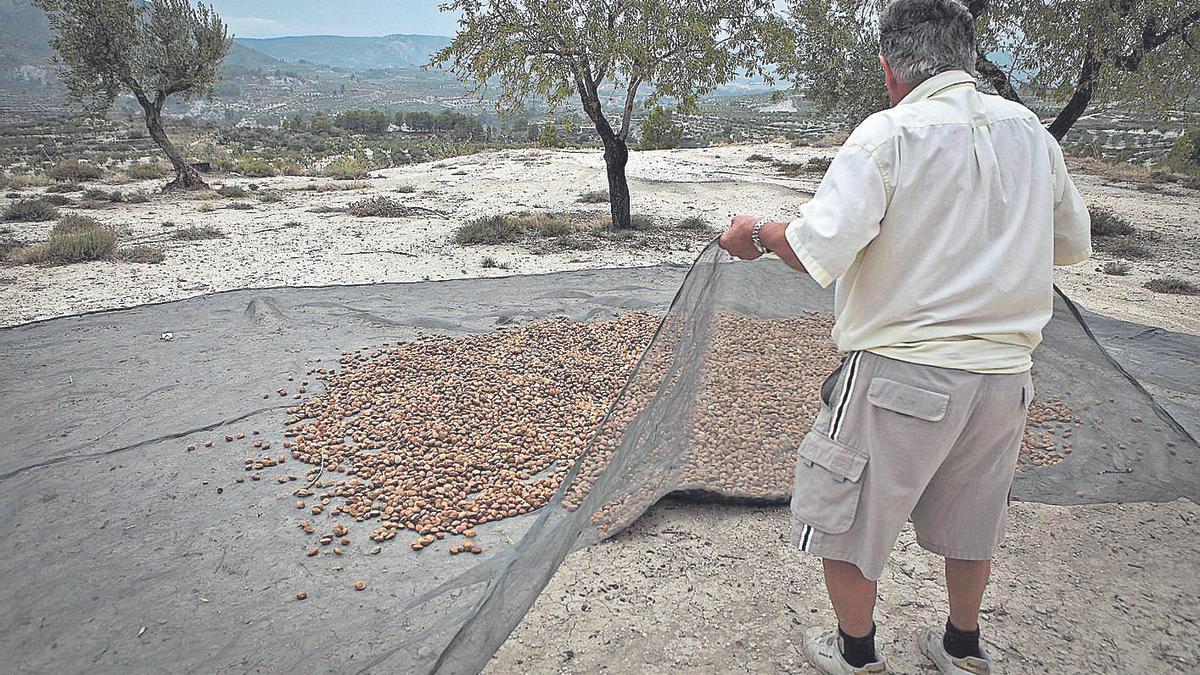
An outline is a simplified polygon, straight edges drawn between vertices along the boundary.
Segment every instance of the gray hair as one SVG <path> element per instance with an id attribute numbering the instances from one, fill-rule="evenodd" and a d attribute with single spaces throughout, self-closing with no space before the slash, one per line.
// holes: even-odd
<path id="1" fill-rule="evenodd" d="M 893 0 L 883 11 L 880 18 L 880 52 L 887 60 L 896 78 L 903 83 L 917 83 L 946 70 L 962 69 L 973 74 L 976 57 L 975 35 L 973 18 L 967 8 L 955 0 Z"/>

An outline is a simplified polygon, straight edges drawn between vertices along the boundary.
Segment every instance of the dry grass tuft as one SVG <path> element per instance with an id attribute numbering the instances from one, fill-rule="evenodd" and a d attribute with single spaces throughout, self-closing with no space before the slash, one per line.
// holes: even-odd
<path id="1" fill-rule="evenodd" d="M 1186 280 L 1175 277 L 1159 277 L 1146 282 L 1143 287 L 1156 293 L 1179 295 L 1200 295 L 1200 287 Z"/>

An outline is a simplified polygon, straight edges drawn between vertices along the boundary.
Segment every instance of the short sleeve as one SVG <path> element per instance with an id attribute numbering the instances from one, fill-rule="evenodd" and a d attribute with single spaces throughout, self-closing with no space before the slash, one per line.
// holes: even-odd
<path id="1" fill-rule="evenodd" d="M 845 274 L 859 254 L 878 234 L 887 207 L 888 195 L 882 169 L 875 154 L 861 145 L 848 143 L 839 150 L 812 199 L 800 208 L 800 216 L 789 224 L 785 232 L 787 241 L 806 270 L 823 288 Z"/>
<path id="2" fill-rule="evenodd" d="M 1054 206 L 1053 211 L 1054 245 L 1053 257 L 1055 265 L 1072 265 L 1088 259 L 1092 253 L 1090 231 L 1090 215 L 1081 194 L 1068 173 L 1062 151 L 1056 140 L 1047 133 L 1048 141 L 1051 146 L 1054 180 Z"/>

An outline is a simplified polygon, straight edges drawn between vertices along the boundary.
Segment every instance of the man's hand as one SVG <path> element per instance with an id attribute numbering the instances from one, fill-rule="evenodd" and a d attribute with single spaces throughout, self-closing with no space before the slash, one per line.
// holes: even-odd
<path id="1" fill-rule="evenodd" d="M 748 260 L 756 259 L 762 255 L 752 242 L 752 231 L 759 218 L 755 216 L 745 215 L 738 215 L 733 218 L 729 227 L 722 235 L 720 239 L 720 246 L 733 257 Z"/>

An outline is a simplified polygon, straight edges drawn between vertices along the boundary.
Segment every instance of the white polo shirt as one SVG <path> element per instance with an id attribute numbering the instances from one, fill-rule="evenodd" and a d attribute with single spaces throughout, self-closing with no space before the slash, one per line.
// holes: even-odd
<path id="1" fill-rule="evenodd" d="M 872 115 L 854 130 L 833 161 L 812 200 L 800 207 L 800 217 L 788 224 L 785 237 L 810 274 L 824 288 L 836 280 L 834 341 L 841 352 L 864 350 L 905 361 L 986 373 L 1022 372 L 1031 368 L 1031 356 L 1053 311 L 1053 266 L 1075 264 L 1091 256 L 1089 215 L 1078 189 L 1067 174 L 1060 146 L 1029 109 L 998 96 L 978 93 L 972 75 L 960 70 L 938 74 L 919 85 L 895 107 Z"/>

